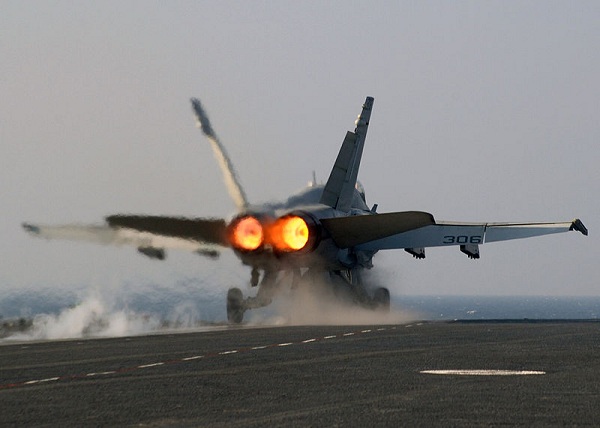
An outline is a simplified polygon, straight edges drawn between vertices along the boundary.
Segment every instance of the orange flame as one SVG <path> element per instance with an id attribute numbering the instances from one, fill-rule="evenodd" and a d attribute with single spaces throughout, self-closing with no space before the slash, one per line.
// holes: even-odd
<path id="1" fill-rule="evenodd" d="M 286 216 L 277 220 L 270 230 L 269 237 L 274 249 L 287 252 L 300 250 L 305 247 L 309 239 L 309 229 L 305 220 L 297 216 Z"/>
<path id="2" fill-rule="evenodd" d="M 248 216 L 249 217 L 244 217 L 235 222 L 231 230 L 230 237 L 232 246 L 239 249 L 247 251 L 252 251 L 257 249 L 263 244 L 264 238 L 263 228 L 259 220 L 254 217 Z"/>

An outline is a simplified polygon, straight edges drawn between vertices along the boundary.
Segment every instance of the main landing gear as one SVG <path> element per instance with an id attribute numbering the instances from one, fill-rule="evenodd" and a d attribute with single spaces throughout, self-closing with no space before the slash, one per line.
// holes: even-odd
<path id="1" fill-rule="evenodd" d="M 390 312 L 390 293 L 388 289 L 383 287 L 375 289 L 372 301 L 374 305 L 374 309 L 384 312 Z"/>
<path id="2" fill-rule="evenodd" d="M 242 291 L 238 288 L 232 288 L 228 290 L 227 299 L 227 316 L 229 323 L 238 324 L 242 322 L 244 314 L 246 310 L 260 308 L 268 305 L 272 302 L 273 298 L 281 286 L 278 280 L 278 272 L 269 272 L 267 271 L 260 282 L 256 296 L 244 299 Z M 257 286 L 259 277 L 258 270 L 253 268 L 251 282 L 252 286 Z"/>
<path id="3" fill-rule="evenodd" d="M 357 306 L 384 313 L 390 311 L 390 291 L 384 287 L 376 288 L 370 294 L 362 283 L 359 272 L 355 270 L 351 271 L 323 271 L 313 272 L 309 270 L 302 275 L 298 272 L 293 272 L 292 288 L 307 286 L 311 287 L 324 282 L 332 287 L 335 298 L 346 301 Z M 226 305 L 228 322 L 232 324 L 240 324 L 243 320 L 246 310 L 259 308 L 269 305 L 282 286 L 282 279 L 279 272 L 266 272 L 260 282 L 256 296 L 244 298 L 242 291 L 238 288 L 228 289 Z M 252 279 L 253 286 L 258 284 L 258 271 L 253 270 Z M 330 278 L 324 281 L 324 277 Z"/>

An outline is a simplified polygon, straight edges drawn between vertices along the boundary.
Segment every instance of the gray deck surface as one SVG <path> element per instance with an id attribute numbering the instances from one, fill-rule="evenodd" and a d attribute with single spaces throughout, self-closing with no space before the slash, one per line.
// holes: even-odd
<path id="1" fill-rule="evenodd" d="M 335 426 L 371 426 L 600 425 L 600 322 L 489 322 L 415 323 L 406 325 L 251 328 L 229 328 L 204 332 L 123 338 L 10 344 L 0 346 L 0 426 Z M 426 374 L 426 370 L 500 370 L 545 372 L 545 374 L 489 376 Z"/>

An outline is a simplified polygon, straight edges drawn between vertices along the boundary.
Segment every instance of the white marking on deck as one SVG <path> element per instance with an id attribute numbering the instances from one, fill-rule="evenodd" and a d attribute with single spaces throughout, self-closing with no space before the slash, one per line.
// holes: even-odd
<path id="1" fill-rule="evenodd" d="M 138 368 L 147 368 L 159 366 L 164 365 L 164 363 L 163 362 L 159 362 L 157 363 L 152 363 L 138 366 Z"/>
<path id="2" fill-rule="evenodd" d="M 85 375 L 89 377 L 96 376 L 100 376 L 114 374 L 117 372 L 115 371 L 107 371 L 105 372 L 99 372 L 89 373 Z"/>
<path id="3" fill-rule="evenodd" d="M 33 384 L 50 382 L 55 381 L 57 381 L 61 378 L 57 377 L 55 377 L 51 378 L 44 379 L 38 380 L 34 380 L 23 383 L 26 385 L 30 385 Z"/>
<path id="4" fill-rule="evenodd" d="M 424 370 L 419 372 L 422 374 L 447 375 L 460 376 L 513 376 L 536 375 L 544 375 L 547 373 L 543 371 L 523 370 L 507 370 L 489 369 L 491 370 L 479 369 L 472 370 L 464 369 L 459 369 L 455 370 Z"/>

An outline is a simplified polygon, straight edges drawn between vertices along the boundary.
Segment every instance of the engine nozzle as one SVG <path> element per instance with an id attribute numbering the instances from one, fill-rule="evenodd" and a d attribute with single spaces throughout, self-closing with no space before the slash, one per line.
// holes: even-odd
<path id="1" fill-rule="evenodd" d="M 268 248 L 279 254 L 292 253 L 314 248 L 318 234 L 315 222 L 305 218 L 301 215 L 291 213 L 275 219 L 263 218 L 252 215 L 243 215 L 233 220 L 228 227 L 228 239 L 232 247 L 238 251 L 247 252 L 257 251 Z"/>
<path id="2" fill-rule="evenodd" d="M 292 252 L 302 250 L 308 243 L 310 235 L 309 227 L 304 219 L 295 215 L 289 215 L 277 219 L 270 228 L 270 240 L 274 250 L 281 252 Z"/>
<path id="3" fill-rule="evenodd" d="M 264 244 L 264 233 L 263 226 L 257 218 L 252 216 L 244 216 L 236 219 L 230 224 L 229 229 L 228 237 L 231 244 L 234 248 L 243 251 L 253 251 L 258 249 Z"/>

